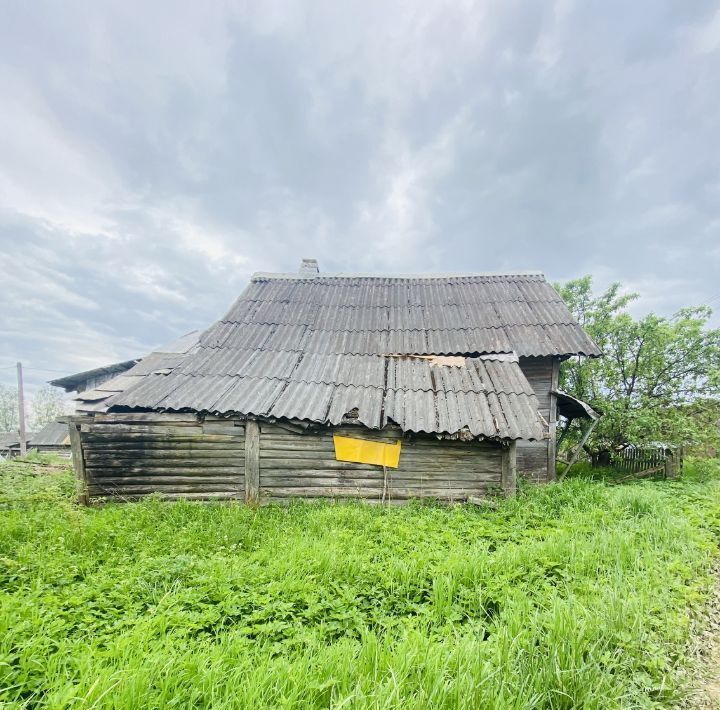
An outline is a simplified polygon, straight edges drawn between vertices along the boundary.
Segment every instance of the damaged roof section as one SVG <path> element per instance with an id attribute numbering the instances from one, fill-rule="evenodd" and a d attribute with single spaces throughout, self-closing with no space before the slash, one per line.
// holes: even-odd
<path id="1" fill-rule="evenodd" d="M 140 359 L 135 361 L 131 368 L 91 389 L 82 392 L 75 398 L 77 412 L 106 412 L 108 399 L 125 391 L 139 384 L 150 374 L 163 375 L 170 374 L 197 345 L 200 331 L 193 331 Z"/>
<path id="2" fill-rule="evenodd" d="M 518 364 L 518 356 L 599 355 L 599 350 L 574 320 L 557 293 L 540 274 L 473 275 L 404 277 L 328 276 L 308 267 L 299 276 L 258 274 L 228 312 L 183 351 L 145 359 L 125 375 L 134 380 L 115 383 L 120 391 L 102 390 L 101 408 L 210 412 L 219 414 L 291 419 L 334 425 L 342 423 L 351 411 L 356 422 L 375 429 L 394 421 L 405 431 L 504 439 L 540 439 L 547 435 L 547 425 L 538 414 L 538 401 Z"/>
<path id="3" fill-rule="evenodd" d="M 510 439 L 541 439 L 545 435 L 536 398 L 516 360 L 486 356 L 463 358 L 463 366 L 436 363 L 426 357 L 336 356 L 329 361 L 317 358 L 304 362 L 301 357 L 289 373 L 273 367 L 273 351 L 264 351 L 248 365 L 267 363 L 267 375 L 240 375 L 244 363 L 227 363 L 225 372 L 201 375 L 189 374 L 192 355 L 185 364 L 169 375 L 154 374 L 144 379 L 142 383 L 108 402 L 113 407 L 145 408 L 176 411 L 185 409 L 223 414 L 236 413 L 253 416 L 305 420 L 322 424 L 339 425 L 349 411 L 357 410 L 356 421 L 370 428 L 382 428 L 389 422 L 396 422 L 404 431 L 450 434 L 465 430 L 474 437 Z M 249 351 L 241 351 L 249 358 Z"/>

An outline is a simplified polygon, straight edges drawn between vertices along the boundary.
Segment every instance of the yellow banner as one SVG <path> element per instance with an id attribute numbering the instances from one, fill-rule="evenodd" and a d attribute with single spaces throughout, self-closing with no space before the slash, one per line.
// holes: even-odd
<path id="1" fill-rule="evenodd" d="M 333 435 L 337 461 L 342 461 L 371 464 L 393 468 L 398 468 L 402 442 L 398 441 L 394 444 L 390 444 Z"/>

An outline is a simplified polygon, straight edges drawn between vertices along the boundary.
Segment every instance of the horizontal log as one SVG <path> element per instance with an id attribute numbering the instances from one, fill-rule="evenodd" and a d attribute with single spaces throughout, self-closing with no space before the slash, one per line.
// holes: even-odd
<path id="1" fill-rule="evenodd" d="M 497 445 L 481 444 L 469 444 L 452 441 L 434 440 L 432 441 L 401 441 L 402 450 L 435 450 L 459 452 L 465 452 L 469 454 L 474 454 L 481 451 L 501 453 L 501 447 Z M 290 437 L 281 439 L 274 437 L 261 436 L 262 446 L 266 448 L 291 449 L 298 448 L 305 448 L 334 451 L 334 443 L 332 438 L 304 436 Z M 398 440 L 388 440 L 378 442 L 394 444 Z M 354 437 L 365 440 L 371 440 L 364 437 Z"/>
<path id="2" fill-rule="evenodd" d="M 99 478 L 90 477 L 89 486 L 98 488 L 134 486 L 146 486 L 171 487 L 182 484 L 204 487 L 210 485 L 217 485 L 232 489 L 244 487 L 244 476 L 215 476 L 169 475 L 155 476 L 151 475 L 129 476 L 110 476 Z"/>
<path id="3" fill-rule="evenodd" d="M 201 452 L 208 451 L 244 451 L 244 439 L 233 438 L 231 442 L 225 441 L 220 442 L 203 440 L 188 442 L 178 442 L 161 438 L 154 440 L 135 439 L 131 440 L 118 440 L 108 439 L 88 441 L 83 435 L 83 447 L 85 451 L 145 451 L 152 452 L 197 451 Z"/>
<path id="4" fill-rule="evenodd" d="M 106 498 L 120 502 L 129 502 L 143 499 L 151 495 L 156 495 L 165 500 L 219 500 L 217 499 L 239 500 L 243 500 L 243 493 L 235 491 L 216 491 L 194 492 L 177 492 L 149 490 L 138 493 L 130 493 L 118 490 L 118 491 L 97 492 L 90 495 L 94 498 L 96 503 L 100 499 Z"/>
<path id="5" fill-rule="evenodd" d="M 150 461 L 174 461 L 184 459 L 191 459 L 195 461 L 205 461 L 213 459 L 227 459 L 231 461 L 243 461 L 244 449 L 220 449 L 207 451 L 174 449 L 166 450 L 139 449 L 135 451 L 118 449 L 114 450 L 100 451 L 86 448 L 84 452 L 86 461 L 107 461 L 111 460 L 120 462 L 127 461 L 136 461 L 140 458 Z"/>
<path id="6" fill-rule="evenodd" d="M 382 474 L 382 468 L 378 466 L 331 460 L 271 459 L 261 459 L 261 471 L 280 470 L 292 471 L 303 470 L 333 470 L 350 472 L 357 471 L 378 471 Z M 446 475 L 455 472 L 463 476 L 486 475 L 500 475 L 500 466 L 487 465 L 486 462 L 480 462 L 476 465 L 443 465 L 442 463 L 429 461 L 412 463 L 403 461 L 401 457 L 399 468 L 395 469 L 388 469 L 393 475 L 402 472 L 420 474 L 432 474 L 436 473 Z"/>
<path id="7" fill-rule="evenodd" d="M 198 424 L 198 416 L 193 413 L 169 413 L 147 412 L 133 412 L 131 413 L 96 413 L 92 418 L 95 423 L 168 423 L 179 424 L 181 423 Z"/>
<path id="8" fill-rule="evenodd" d="M 81 432 L 91 434 L 102 434 L 106 433 L 114 435 L 123 434 L 151 434 L 174 435 L 203 435 L 202 426 L 198 421 L 193 424 L 178 425 L 164 424 L 113 424 L 83 424 L 81 427 Z"/>
<path id="9" fill-rule="evenodd" d="M 244 437 L 224 434 L 176 434 L 158 433 L 152 434 L 134 433 L 118 430 L 115 431 L 93 432 L 81 432 L 82 441 L 103 443 L 101 442 L 146 442 L 150 443 L 161 442 L 167 442 L 172 445 L 177 444 L 204 442 L 229 443 L 242 441 Z"/>
<path id="10" fill-rule="evenodd" d="M 199 477 L 210 475 L 220 475 L 233 476 L 244 475 L 244 467 L 214 466 L 180 467 L 182 466 L 168 467 L 146 466 L 109 467 L 95 465 L 86 467 L 86 472 L 89 477 L 95 477 L 118 476 L 134 474 L 153 475 L 161 476 L 166 475 L 186 475 Z"/>
<path id="11" fill-rule="evenodd" d="M 306 472 L 296 475 L 279 475 L 261 476 L 261 487 L 286 486 L 290 487 L 303 486 L 332 486 L 347 487 L 382 486 L 382 477 L 360 476 L 351 478 L 334 476 L 331 472 L 325 472 L 325 475 L 310 475 Z M 455 478 L 451 479 L 435 478 L 418 478 L 409 476 L 399 478 L 389 479 L 389 485 L 394 486 L 422 488 L 465 488 L 472 489 L 500 485 L 500 477 L 467 480 Z"/>
<path id="12" fill-rule="evenodd" d="M 243 487 L 227 484 L 177 484 L 168 488 L 167 492 L 178 493 L 194 493 L 225 492 L 234 493 L 238 495 Z M 89 485 L 90 496 L 101 495 L 108 492 L 119 493 L 124 493 L 125 495 L 144 494 L 159 492 L 158 487 L 153 485 L 111 486 L 112 485 L 102 486 L 97 484 Z"/>
<path id="13" fill-rule="evenodd" d="M 244 436 L 245 430 L 244 426 L 240 426 L 224 423 L 214 423 L 204 423 L 202 426 L 203 433 L 220 434 L 227 434 L 235 436 Z"/>
<path id="14" fill-rule="evenodd" d="M 267 492 L 268 496 L 276 497 L 321 498 L 378 498 L 378 490 L 368 488 L 350 489 L 335 487 L 307 487 L 303 488 L 287 487 L 275 487 L 266 490 L 261 488 L 261 497 Z M 459 489 L 426 489 L 422 491 L 405 488 L 393 488 L 388 491 L 391 498 L 436 498 L 458 500 L 465 500 L 470 495 L 477 495 L 477 490 Z"/>
<path id="15" fill-rule="evenodd" d="M 221 457 L 198 457 L 194 456 L 174 457 L 148 457 L 140 455 L 133 457 L 122 457 L 118 458 L 105 455 L 85 455 L 85 462 L 88 467 L 103 467 L 120 468 L 128 466 L 174 467 L 178 466 L 199 467 L 226 467 L 231 468 L 244 467 L 244 460 L 243 456 Z"/>

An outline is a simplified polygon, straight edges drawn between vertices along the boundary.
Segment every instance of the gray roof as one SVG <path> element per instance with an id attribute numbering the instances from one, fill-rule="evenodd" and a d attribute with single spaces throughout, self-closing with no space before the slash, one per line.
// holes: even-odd
<path id="1" fill-rule="evenodd" d="M 174 411 L 188 410 L 226 414 L 232 413 L 269 418 L 297 419 L 333 425 L 341 424 L 347 413 L 357 410 L 357 422 L 371 428 L 381 428 L 392 420 L 405 431 L 454 434 L 466 428 L 475 437 L 541 439 L 544 433 L 543 423 L 538 414 L 538 403 L 516 360 L 488 355 L 462 359 L 463 366 L 437 365 L 423 358 L 343 355 L 302 357 L 301 353 L 234 350 L 223 369 L 222 350 L 201 348 L 170 375 L 150 375 L 138 385 L 109 401 L 110 406 Z M 209 356 L 219 361 L 212 374 L 191 374 L 199 361 Z"/>
<path id="2" fill-rule="evenodd" d="M 109 398 L 131 388 L 139 383 L 149 374 L 168 374 L 181 363 L 184 358 L 196 345 L 200 334 L 199 331 L 192 331 L 136 361 L 133 367 L 119 375 L 102 383 L 93 389 L 82 392 L 74 399 L 77 403 L 76 407 L 79 412 L 89 412 L 106 411 L 107 407 L 106 403 Z"/>
<path id="3" fill-rule="evenodd" d="M 7 450 L 17 448 L 19 448 L 20 439 L 19 432 L 15 431 L 16 432 L 0 432 L 0 450 Z M 29 432 L 26 432 L 26 444 L 34 434 Z"/>
<path id="4" fill-rule="evenodd" d="M 49 422 L 37 433 L 30 436 L 29 447 L 41 446 L 55 446 L 70 445 L 68 426 L 66 423 L 56 422 Z"/>
<path id="5" fill-rule="evenodd" d="M 111 364 L 106 366 L 100 367 L 59 378 L 49 381 L 49 384 L 62 388 L 67 392 L 75 391 L 80 386 L 89 380 L 95 379 L 101 376 L 110 376 L 127 370 L 137 363 L 136 359 Z"/>
<path id="6" fill-rule="evenodd" d="M 178 361 L 153 372 L 148 362 L 141 378 L 102 404 L 117 409 L 180 410 L 303 420 L 338 425 L 349 411 L 357 410 L 358 422 L 376 429 L 391 421 L 408 431 L 455 434 L 464 429 L 479 437 L 540 439 L 548 428 L 538 415 L 538 404 L 515 356 L 584 354 L 595 357 L 600 351 L 575 322 L 557 293 L 540 274 L 433 276 L 410 277 L 348 276 L 305 273 L 292 275 L 257 274 L 223 319 L 212 325 Z M 434 363 L 413 355 L 460 355 L 462 366 Z"/>
<path id="7" fill-rule="evenodd" d="M 601 414 L 595 410 L 588 404 L 560 390 L 555 390 L 557 400 L 558 410 L 561 415 L 569 419 L 578 418 L 588 418 L 593 420 L 597 420 L 601 418 Z"/>

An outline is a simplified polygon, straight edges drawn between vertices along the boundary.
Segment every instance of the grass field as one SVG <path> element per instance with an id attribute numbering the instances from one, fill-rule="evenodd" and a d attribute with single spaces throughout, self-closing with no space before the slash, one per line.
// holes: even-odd
<path id="1" fill-rule="evenodd" d="M 302 504 L 253 510 L 243 505 L 147 502 L 84 510 L 73 505 L 70 471 L 34 475 L 31 464 L 0 464 L 0 707 L 105 708 L 322 708 L 601 708 L 668 707 L 680 696 L 691 620 L 703 608 L 720 539 L 720 480 L 716 465 L 692 463 L 681 481 L 612 485 L 575 478 L 558 485 L 524 490 L 518 498 L 486 508 L 411 505 L 388 509 L 352 504 Z"/>

